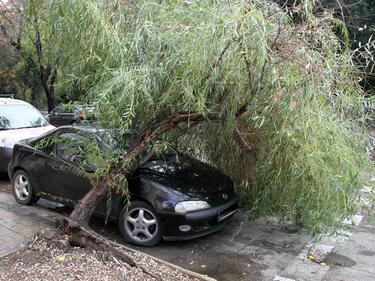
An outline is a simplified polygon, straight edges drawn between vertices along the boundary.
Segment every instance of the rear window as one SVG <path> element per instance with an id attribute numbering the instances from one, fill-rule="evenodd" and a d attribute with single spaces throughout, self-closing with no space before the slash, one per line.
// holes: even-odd
<path id="1" fill-rule="evenodd" d="M 44 118 L 39 111 L 30 105 L 2 105 L 0 108 L 0 130 L 18 129 L 25 128 L 30 128 L 43 127 L 48 125 L 47 121 Z"/>
<path id="2" fill-rule="evenodd" d="M 62 104 L 57 106 L 50 112 L 53 113 L 75 113 L 79 114 L 82 110 L 82 107 L 80 105 Z"/>

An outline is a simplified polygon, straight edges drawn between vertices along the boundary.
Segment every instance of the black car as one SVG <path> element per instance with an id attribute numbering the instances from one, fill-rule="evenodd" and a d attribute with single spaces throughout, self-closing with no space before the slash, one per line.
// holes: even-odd
<path id="1" fill-rule="evenodd" d="M 78 123 L 86 119 L 86 116 L 84 108 L 80 105 L 64 105 L 62 104 L 57 106 L 46 116 L 50 124 L 54 125 L 55 126 L 59 126 L 70 125 Z"/>
<path id="2" fill-rule="evenodd" d="M 152 246 L 158 243 L 162 237 L 165 240 L 184 240 L 203 236 L 216 231 L 223 227 L 225 223 L 237 210 L 238 206 L 233 181 L 217 169 L 190 157 L 173 153 L 167 153 L 161 157 L 154 157 L 141 166 L 137 170 L 129 181 L 129 189 L 131 197 L 130 205 L 127 212 L 120 194 L 113 194 L 110 218 L 117 221 L 121 232 L 126 241 L 137 245 Z M 89 180 L 67 169 L 67 164 L 74 165 L 74 158 L 78 155 L 67 151 L 66 143 L 56 142 L 49 147 L 38 149 L 38 143 L 52 136 L 62 137 L 74 140 L 79 140 L 93 131 L 89 129 L 73 127 L 60 127 L 40 137 L 20 142 L 15 145 L 12 160 L 8 168 L 8 172 L 12 182 L 15 199 L 22 204 L 31 204 L 40 198 L 44 198 L 67 205 L 72 206 L 87 193 L 90 188 Z M 103 200 L 96 210 L 97 215 L 104 215 L 106 211 L 106 204 Z"/>

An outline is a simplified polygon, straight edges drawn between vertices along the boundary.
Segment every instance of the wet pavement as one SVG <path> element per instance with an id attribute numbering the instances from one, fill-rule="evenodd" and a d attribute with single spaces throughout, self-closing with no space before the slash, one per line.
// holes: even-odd
<path id="1" fill-rule="evenodd" d="M 219 280 L 312 280 L 375 280 L 375 229 L 374 225 L 364 220 L 359 227 L 352 230 L 352 234 L 344 243 L 329 247 L 330 251 L 321 265 L 306 259 L 306 246 L 311 240 L 310 236 L 304 229 L 289 233 L 283 232 L 277 224 L 263 220 L 245 222 L 241 211 L 221 230 L 211 235 L 194 240 L 177 242 L 162 242 L 155 247 L 140 247 L 128 246 L 173 263 L 190 270 L 210 276 Z M 60 215 L 68 214 L 69 208 L 55 208 L 56 204 L 42 199 L 35 205 L 30 207 L 17 204 L 12 197 L 10 185 L 7 179 L 0 179 L 0 227 L 2 216 L 13 214 L 12 220 L 17 224 L 16 231 L 27 231 L 31 232 L 43 226 L 53 226 L 54 218 Z M 93 218 L 90 225 L 98 232 L 118 242 L 123 243 L 116 224 L 111 223 L 104 225 L 103 219 Z M 32 235 L 26 234 L 24 241 Z M 0 229 L 0 237 L 2 237 L 1 228 Z"/>
<path id="2" fill-rule="evenodd" d="M 55 227 L 54 220 L 59 214 L 53 212 L 48 209 L 37 206 L 24 206 L 17 204 L 10 192 L 11 188 L 9 182 L 3 180 L 3 178 L 0 178 L 0 257 L 7 255 L 24 247 L 35 235 L 39 231 L 47 227 Z M 47 207 L 50 202 L 45 202 Z M 44 204 L 42 200 L 40 204 Z"/>

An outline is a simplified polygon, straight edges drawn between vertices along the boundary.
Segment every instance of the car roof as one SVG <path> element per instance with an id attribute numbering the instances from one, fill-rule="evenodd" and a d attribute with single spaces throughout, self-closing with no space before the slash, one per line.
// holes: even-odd
<path id="1" fill-rule="evenodd" d="M 0 98 L 0 106 L 5 105 L 30 105 L 30 104 L 21 100 L 9 98 Z"/>
<path id="2" fill-rule="evenodd" d="M 72 132 L 93 133 L 112 132 L 116 131 L 116 129 L 111 129 L 99 128 L 87 125 L 81 126 L 75 126 L 65 125 L 67 126 L 62 126 L 58 127 L 51 131 L 52 132 L 62 133 L 67 132 Z M 128 131 L 123 134 L 131 135 L 134 135 L 136 131 L 132 130 L 128 130 Z"/>
<path id="3" fill-rule="evenodd" d="M 55 129 L 55 131 L 63 131 L 61 132 L 68 131 L 79 131 L 87 133 L 94 133 L 99 131 L 106 131 L 103 129 L 99 129 L 94 127 L 82 126 L 71 126 L 67 125 L 65 126 L 61 126 Z"/>

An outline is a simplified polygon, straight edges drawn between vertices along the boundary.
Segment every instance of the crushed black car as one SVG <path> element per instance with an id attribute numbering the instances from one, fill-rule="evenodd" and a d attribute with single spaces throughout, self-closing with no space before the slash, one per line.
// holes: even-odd
<path id="1" fill-rule="evenodd" d="M 110 218 L 118 222 L 119 228 L 124 239 L 133 244 L 144 246 L 154 246 L 162 239 L 167 240 L 185 240 L 200 237 L 214 232 L 223 227 L 228 219 L 234 215 L 238 208 L 238 204 L 233 181 L 219 170 L 207 164 L 182 154 L 169 152 L 160 157 L 154 156 L 147 162 L 138 168 L 129 180 L 130 204 L 127 211 L 124 207 L 124 201 L 120 194 L 113 193 Z M 71 207 L 90 190 L 90 183 L 87 178 L 68 169 L 66 164 L 75 165 L 76 153 L 66 153 L 67 148 L 66 144 L 57 142 L 46 148 L 40 149 L 37 144 L 52 136 L 61 136 L 75 140 L 81 140 L 86 134 L 93 133 L 92 129 L 72 127 L 60 127 L 39 137 L 19 142 L 14 146 L 12 159 L 8 167 L 8 174 L 12 181 L 14 197 L 19 204 L 31 204 L 42 198 L 58 202 Z M 106 216 L 106 202 L 103 200 L 96 209 L 95 214 L 101 216 Z"/>

